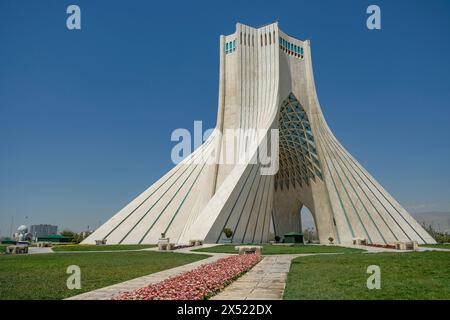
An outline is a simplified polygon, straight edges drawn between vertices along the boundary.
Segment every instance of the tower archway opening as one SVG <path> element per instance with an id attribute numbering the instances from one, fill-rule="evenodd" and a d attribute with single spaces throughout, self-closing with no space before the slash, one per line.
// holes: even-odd
<path id="1" fill-rule="evenodd" d="M 303 206 L 300 210 L 299 216 L 300 222 L 300 227 L 304 237 L 304 243 L 318 243 L 319 241 L 315 220 L 310 210 L 305 206 Z"/>

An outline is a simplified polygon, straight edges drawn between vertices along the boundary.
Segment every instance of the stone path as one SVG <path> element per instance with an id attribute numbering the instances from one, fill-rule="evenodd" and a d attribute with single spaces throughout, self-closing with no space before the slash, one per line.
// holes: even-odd
<path id="1" fill-rule="evenodd" d="M 263 260 L 244 275 L 227 287 L 221 292 L 212 298 L 212 300 L 281 300 L 284 292 L 287 275 L 290 269 L 291 262 L 294 258 L 315 255 L 332 255 L 341 253 L 318 253 L 316 254 L 290 254 L 270 255 L 264 256 Z"/>
<path id="2" fill-rule="evenodd" d="M 65 300 L 110 300 L 122 292 L 137 290 L 150 284 L 157 283 L 171 277 L 196 268 L 204 264 L 211 263 L 223 257 L 227 256 L 227 254 L 214 254 L 213 256 L 202 260 L 170 269 L 137 278 L 117 284 L 95 290 L 71 297 L 70 297 Z"/>
<path id="3" fill-rule="evenodd" d="M 338 245 L 341 247 L 345 247 L 349 248 L 366 250 L 365 254 L 366 253 L 373 253 L 392 252 L 398 253 L 401 252 L 411 252 L 411 250 L 407 251 L 408 250 L 403 251 L 395 250 L 397 249 L 383 248 L 370 246 L 360 245 L 349 245 L 342 244 Z"/>
<path id="4" fill-rule="evenodd" d="M 49 247 L 28 247 L 28 254 L 43 254 L 54 253 L 54 251 Z"/>
<path id="5" fill-rule="evenodd" d="M 351 248 L 362 249 L 368 251 L 365 253 L 377 253 L 386 252 L 403 253 L 414 252 L 414 250 L 401 250 L 385 248 L 374 247 L 370 246 L 356 245 L 341 245 L 339 246 Z M 419 246 L 418 250 L 415 251 L 417 252 L 432 251 L 450 251 L 450 249 L 435 248 L 429 247 L 425 247 Z"/>
<path id="6" fill-rule="evenodd" d="M 150 250 L 155 248 L 146 248 L 145 249 L 141 249 L 121 250 L 100 250 L 94 251 L 96 250 L 88 251 L 84 251 L 82 250 L 78 251 L 72 250 L 74 251 L 53 251 L 52 249 L 52 252 L 60 254 L 87 254 L 91 253 L 95 254 L 108 253 L 113 253 L 132 252 L 136 252 Z"/>
<path id="7" fill-rule="evenodd" d="M 202 244 L 204 245 L 187 247 L 175 250 L 169 251 L 160 251 L 157 246 L 149 248 L 141 249 L 139 250 L 146 251 L 150 251 L 167 252 L 186 253 L 195 254 L 199 254 L 214 255 L 218 253 L 204 252 L 195 251 L 193 250 L 200 249 L 208 248 L 212 247 L 221 245 L 219 244 Z"/>
<path id="8" fill-rule="evenodd" d="M 282 255 L 271 255 L 267 256 L 247 273 L 227 287 L 212 299 L 222 300 L 227 299 L 233 300 L 258 299 L 269 299 L 278 300 L 282 299 L 285 286 L 286 279 L 290 268 L 291 260 L 297 257 L 304 256 L 315 255 L 317 254 L 284 254 Z M 116 296 L 122 292 L 133 291 L 151 284 L 159 282 L 171 277 L 193 269 L 201 265 L 213 262 L 223 257 L 229 256 L 231 254 L 219 253 L 206 253 L 213 256 L 203 260 L 148 275 L 92 291 L 68 298 L 68 300 L 109 300 Z M 206 254 L 203 252 L 190 251 L 197 248 L 186 248 L 177 250 L 175 252 Z M 153 251 L 155 248 L 143 249 Z"/>
<path id="9" fill-rule="evenodd" d="M 446 252 L 450 252 L 450 249 L 439 248 L 423 247 L 419 247 L 419 250 L 417 251 L 423 251 L 421 252 L 428 251 L 437 251 Z"/>

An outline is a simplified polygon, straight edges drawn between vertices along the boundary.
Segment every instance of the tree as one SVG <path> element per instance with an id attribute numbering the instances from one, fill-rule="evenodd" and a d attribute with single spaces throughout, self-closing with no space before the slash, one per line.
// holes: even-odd
<path id="1" fill-rule="evenodd" d="M 67 237 L 73 238 L 76 233 L 70 230 L 66 229 L 61 232 L 60 233 L 62 236 Z"/>
<path id="2" fill-rule="evenodd" d="M 434 229 L 432 225 L 426 225 L 424 221 L 422 224 L 422 225 L 425 230 L 435 239 L 437 243 L 445 243 L 450 242 L 450 234 L 445 232 L 440 232 Z"/>
<path id="3" fill-rule="evenodd" d="M 91 232 L 87 232 L 77 233 L 67 229 L 65 230 L 63 230 L 60 234 L 63 236 L 70 238 L 72 238 L 72 242 L 75 243 L 79 243 L 83 241 L 90 233 Z"/>
<path id="4" fill-rule="evenodd" d="M 317 233 L 314 228 L 306 228 L 303 232 L 305 241 L 309 243 L 313 242 L 314 240 L 318 240 L 318 236 Z"/>

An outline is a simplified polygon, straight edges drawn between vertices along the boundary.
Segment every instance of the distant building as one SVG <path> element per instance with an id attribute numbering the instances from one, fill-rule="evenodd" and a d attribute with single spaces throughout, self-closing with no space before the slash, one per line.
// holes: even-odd
<path id="1" fill-rule="evenodd" d="M 32 225 L 30 228 L 30 232 L 34 238 L 36 238 L 49 235 L 53 235 L 57 234 L 57 226 L 46 224 L 40 224 L 38 225 Z"/>

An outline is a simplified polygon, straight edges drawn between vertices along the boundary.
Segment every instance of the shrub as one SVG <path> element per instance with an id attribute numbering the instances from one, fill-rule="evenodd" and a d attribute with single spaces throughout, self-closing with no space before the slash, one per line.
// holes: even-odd
<path id="1" fill-rule="evenodd" d="M 225 235 L 228 239 L 232 237 L 233 233 L 233 231 L 229 228 L 224 228 L 224 230 L 223 231 Z"/>
<path id="2" fill-rule="evenodd" d="M 331 245 L 332 243 L 333 245 L 334 238 L 333 237 L 329 237 L 328 239 Z"/>

